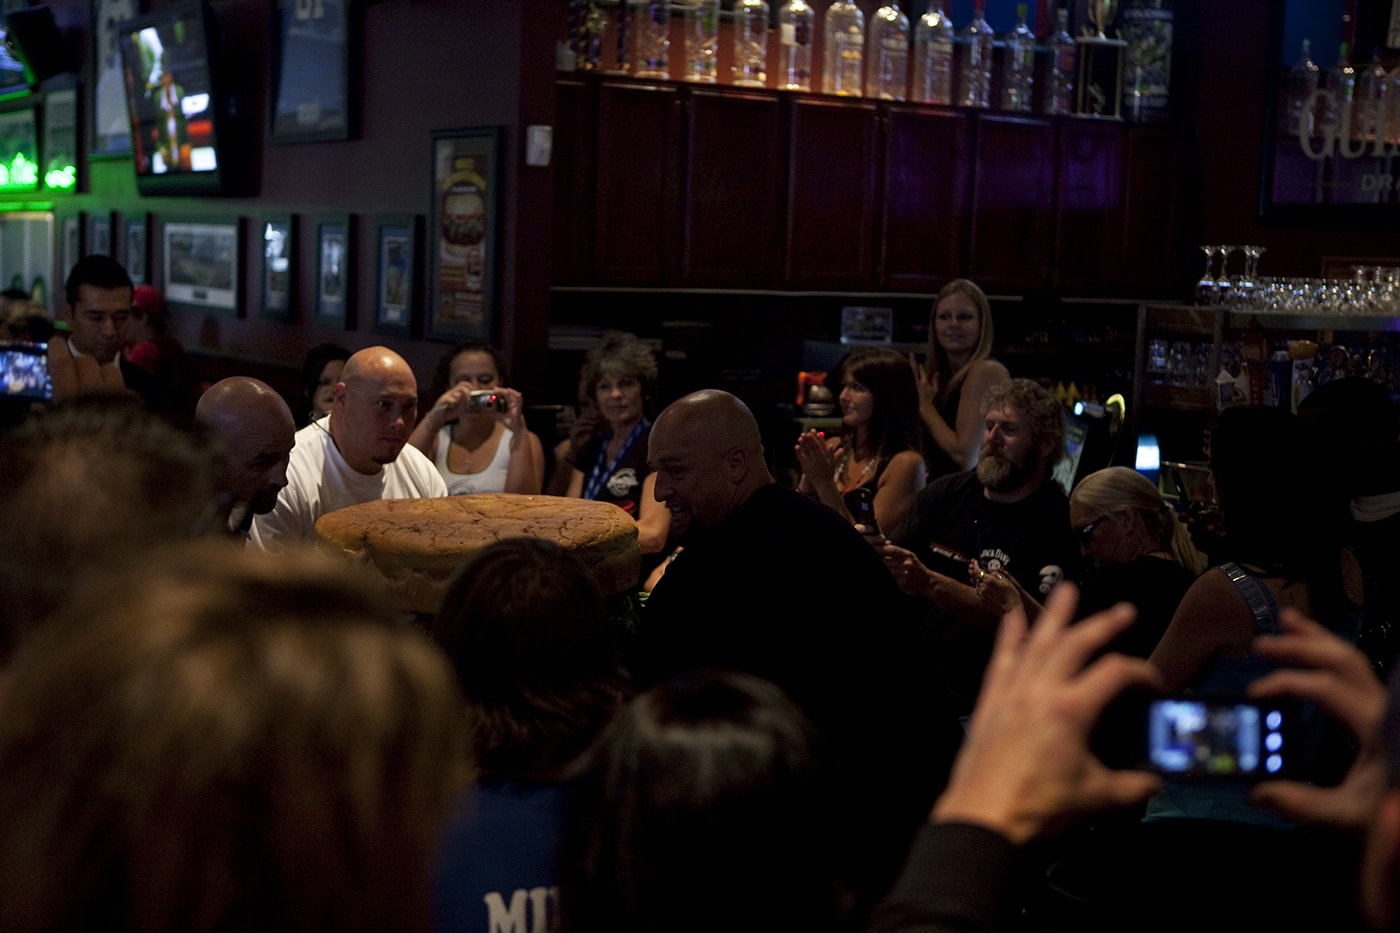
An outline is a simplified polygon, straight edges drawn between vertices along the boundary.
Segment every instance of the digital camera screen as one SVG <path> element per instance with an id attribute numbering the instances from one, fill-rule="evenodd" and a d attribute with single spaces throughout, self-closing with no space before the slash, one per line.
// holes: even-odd
<path id="1" fill-rule="evenodd" d="M 24 344 L 0 345 L 0 374 L 3 378 L 3 387 L 5 396 L 44 400 L 52 399 L 52 385 L 47 364 L 47 357 L 43 346 Z"/>
<path id="2" fill-rule="evenodd" d="M 1190 699 L 1159 700 L 1150 707 L 1148 727 L 1148 756 L 1152 767 L 1166 775 L 1240 779 L 1263 778 L 1280 774 L 1284 767 L 1284 716 L 1281 710 L 1244 702 L 1214 702 Z"/>

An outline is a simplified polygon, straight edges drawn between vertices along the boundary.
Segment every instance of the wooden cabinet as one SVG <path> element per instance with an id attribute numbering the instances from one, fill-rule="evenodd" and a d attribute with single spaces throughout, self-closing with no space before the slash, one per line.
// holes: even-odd
<path id="1" fill-rule="evenodd" d="M 593 236 L 594 275 L 598 281 L 611 284 L 664 286 L 676 283 L 680 259 L 680 187 L 681 127 L 679 94 L 675 86 L 634 82 L 601 82 L 598 86 L 594 133 L 595 185 Z"/>
<path id="2" fill-rule="evenodd" d="M 963 113 L 908 106 L 890 105 L 886 118 L 880 234 L 880 285 L 885 289 L 935 291 L 951 278 L 962 275 L 966 265 L 964 232 L 967 226 L 970 161 L 969 118 Z"/>
<path id="3" fill-rule="evenodd" d="M 971 202 L 970 253 L 967 274 L 986 290 L 1019 290 L 1044 288 L 1049 282 L 1049 229 L 1053 204 L 1054 165 L 1053 124 L 1047 121 L 985 114 L 977 117 Z"/>
<path id="4" fill-rule="evenodd" d="M 779 99 L 774 94 L 695 91 L 690 95 L 684 192 L 682 284 L 688 287 L 775 288 L 779 283 L 777 256 L 781 254 L 783 239 L 783 199 L 784 171 Z"/>
<path id="5" fill-rule="evenodd" d="M 1051 289 L 1077 296 L 1167 292 L 1179 273 L 1177 149 L 1169 130 L 1069 118 L 1049 118 L 774 91 L 578 75 L 558 79 L 552 284 L 654 288 L 933 292 L 954 276 L 972 277 L 988 290 L 1025 293 Z"/>
<path id="6" fill-rule="evenodd" d="M 874 283 L 877 175 L 879 164 L 879 125 L 876 106 L 870 102 L 852 102 L 830 98 L 793 97 L 790 109 L 790 154 L 787 206 L 787 234 L 784 283 L 793 289 L 870 289 Z"/>

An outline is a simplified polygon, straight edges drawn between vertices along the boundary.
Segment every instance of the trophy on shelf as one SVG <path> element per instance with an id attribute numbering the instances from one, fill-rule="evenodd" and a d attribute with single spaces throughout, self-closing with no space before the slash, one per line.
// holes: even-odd
<path id="1" fill-rule="evenodd" d="M 1110 38 L 1107 32 L 1118 12 L 1118 0 L 1088 0 L 1087 11 L 1094 28 L 1086 28 L 1086 35 L 1075 38 L 1079 48 L 1079 79 L 1076 85 L 1076 113 L 1081 116 L 1120 120 L 1125 54 L 1128 42 L 1121 39 Z"/>

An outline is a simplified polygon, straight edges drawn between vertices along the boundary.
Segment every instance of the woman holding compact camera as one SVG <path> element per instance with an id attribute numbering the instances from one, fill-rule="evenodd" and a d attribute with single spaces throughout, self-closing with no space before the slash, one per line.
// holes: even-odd
<path id="1" fill-rule="evenodd" d="M 410 442 L 434 462 L 446 482 L 451 495 L 497 492 L 539 494 L 543 484 L 544 456 L 540 439 L 526 427 L 521 392 L 503 387 L 505 364 L 498 350 L 485 341 L 473 340 L 455 345 L 438 364 L 430 393 L 438 397 L 411 434 Z"/>

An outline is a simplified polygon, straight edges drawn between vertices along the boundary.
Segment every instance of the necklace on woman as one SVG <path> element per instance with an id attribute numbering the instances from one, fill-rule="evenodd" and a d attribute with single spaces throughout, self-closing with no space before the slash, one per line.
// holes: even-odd
<path id="1" fill-rule="evenodd" d="M 864 467 L 854 481 L 848 481 L 847 472 L 853 453 L 848 449 L 844 453 L 838 468 L 835 479 L 838 486 L 843 492 L 847 492 L 862 485 L 876 468 L 880 459 L 878 454 L 874 455 L 867 459 Z"/>
<path id="2" fill-rule="evenodd" d="M 465 439 L 466 431 L 461 432 L 463 437 L 459 439 L 457 429 L 461 426 L 459 422 L 454 424 L 449 436 L 450 442 L 455 443 L 466 452 L 466 461 L 461 471 L 452 471 L 464 475 L 469 475 L 479 471 L 473 469 L 476 456 L 491 439 L 495 431 L 495 424 L 487 431 L 485 437 L 474 446 L 469 446 Z"/>

